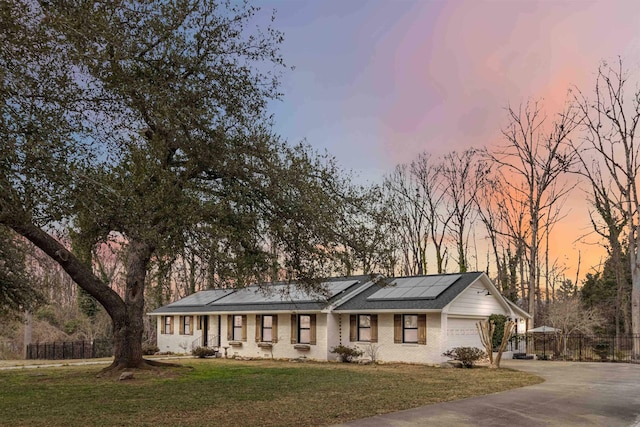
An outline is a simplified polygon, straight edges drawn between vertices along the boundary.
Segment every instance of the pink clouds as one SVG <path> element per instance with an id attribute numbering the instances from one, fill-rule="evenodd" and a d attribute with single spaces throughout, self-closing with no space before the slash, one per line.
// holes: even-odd
<path id="1" fill-rule="evenodd" d="M 627 53 L 631 62 L 638 60 L 638 52 L 629 51 L 628 46 L 638 46 L 640 2 L 569 2 L 450 1 L 452 2 L 419 2 L 408 18 L 395 25 L 385 45 L 389 59 L 388 66 L 376 70 L 381 85 L 391 73 L 394 90 L 389 96 L 383 120 L 384 126 L 383 144 L 390 158 L 397 162 L 409 160 L 424 149 L 436 154 L 453 149 L 494 144 L 500 137 L 499 131 L 504 122 L 504 107 L 509 103 L 516 105 L 530 98 L 544 99 L 550 113 L 559 109 L 566 99 L 567 90 L 574 85 L 588 88 L 600 59 Z"/>

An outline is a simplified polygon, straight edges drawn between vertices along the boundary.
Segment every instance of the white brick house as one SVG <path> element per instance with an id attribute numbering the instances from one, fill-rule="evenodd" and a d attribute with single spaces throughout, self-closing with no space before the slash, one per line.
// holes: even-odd
<path id="1" fill-rule="evenodd" d="M 158 320 L 157 340 L 160 351 L 185 353 L 198 346 L 218 347 L 223 355 L 273 358 L 297 358 L 302 356 L 317 360 L 334 360 L 337 356 L 330 351 L 337 345 L 356 346 L 362 349 L 375 350 L 378 360 L 429 364 L 443 362 L 442 352 L 457 346 L 481 346 L 475 323 L 493 314 L 502 314 L 516 321 L 519 333 L 524 333 L 529 315 L 501 296 L 484 272 L 392 278 L 361 276 L 334 278 L 325 282 L 326 296 L 308 294 L 283 284 L 271 284 L 263 287 L 267 293 L 254 286 L 238 290 L 212 290 L 202 291 L 151 312 Z"/>

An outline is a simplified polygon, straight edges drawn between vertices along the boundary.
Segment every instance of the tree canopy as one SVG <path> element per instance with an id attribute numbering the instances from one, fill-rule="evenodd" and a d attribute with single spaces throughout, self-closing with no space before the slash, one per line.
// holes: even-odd
<path id="1" fill-rule="evenodd" d="M 313 279 L 330 273 L 332 250 L 338 243 L 332 224 L 343 223 L 344 204 L 351 200 L 350 185 L 331 157 L 317 155 L 304 145 L 290 146 L 272 133 L 266 103 L 279 98 L 278 77 L 285 67 L 278 51 L 283 35 L 269 27 L 252 30 L 257 9 L 249 5 L 202 0 L 93 2 L 78 0 L 36 4 L 28 1 L 4 3 L 1 12 L 0 60 L 1 86 L 0 222 L 31 241 L 62 266 L 75 282 L 104 306 L 114 322 L 115 368 L 143 364 L 140 350 L 145 280 L 153 264 L 189 246 L 210 266 L 209 284 L 241 284 L 271 275 L 313 283 Z M 120 295 L 92 271 L 88 249 L 112 238 L 121 242 L 126 251 L 124 295 Z M 59 230 L 71 230 L 74 245 L 70 247 L 57 239 Z"/>

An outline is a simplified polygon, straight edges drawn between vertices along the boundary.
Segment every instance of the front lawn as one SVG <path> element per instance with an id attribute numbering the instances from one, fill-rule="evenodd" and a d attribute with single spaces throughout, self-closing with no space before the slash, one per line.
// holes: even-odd
<path id="1" fill-rule="evenodd" d="M 486 368 L 466 369 L 445 369 L 414 365 L 390 365 L 368 366 L 331 363 L 299 363 L 279 361 L 241 361 L 218 359 L 187 359 L 179 362 L 183 367 L 135 371 L 135 379 L 121 382 L 113 378 L 95 378 L 99 369 L 94 366 L 26 369 L 0 372 L 0 425 L 15 426 L 69 426 L 82 425 L 105 426 L 191 426 L 210 425 L 233 426 L 307 426 L 331 424 L 434 403 L 492 393 L 541 382 L 540 378 L 530 374 L 506 369 L 492 370 Z"/>

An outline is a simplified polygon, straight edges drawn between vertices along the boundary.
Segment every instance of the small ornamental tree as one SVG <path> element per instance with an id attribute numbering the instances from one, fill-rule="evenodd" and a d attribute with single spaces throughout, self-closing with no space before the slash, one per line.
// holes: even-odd
<path id="1" fill-rule="evenodd" d="M 489 322 L 494 322 L 495 328 L 492 338 L 492 348 L 496 351 L 501 345 L 504 334 L 504 326 L 508 319 L 505 315 L 499 314 L 493 314 L 489 316 Z"/>
<path id="2" fill-rule="evenodd" d="M 493 351 L 494 347 L 493 340 L 495 333 L 496 326 L 494 322 L 490 320 L 484 320 L 476 323 L 476 324 L 481 341 L 487 352 L 490 364 L 490 368 L 496 369 L 499 368 L 502 354 L 506 348 L 508 343 L 515 331 L 515 322 L 510 320 L 505 323 L 502 329 L 502 338 L 495 357 L 493 355 Z"/>

